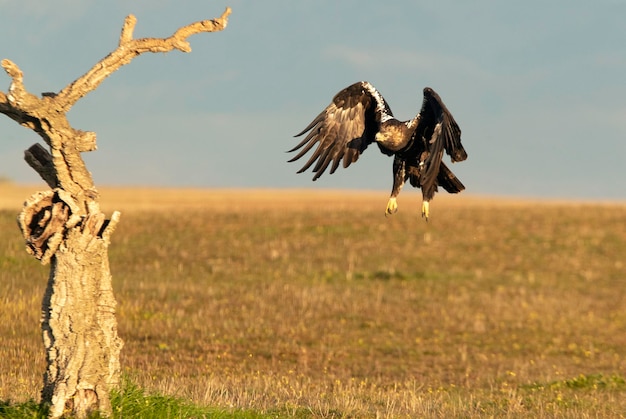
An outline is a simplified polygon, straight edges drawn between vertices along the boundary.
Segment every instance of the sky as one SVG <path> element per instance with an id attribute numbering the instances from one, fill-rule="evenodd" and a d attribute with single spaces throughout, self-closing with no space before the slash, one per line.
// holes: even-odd
<path id="1" fill-rule="evenodd" d="M 289 163 L 286 151 L 298 142 L 293 136 L 304 128 L 330 101 L 339 90 L 359 80 L 368 80 L 380 91 L 399 120 L 413 118 L 421 106 L 423 87 L 430 86 L 438 92 L 460 126 L 468 160 L 449 166 L 466 186 L 466 194 L 589 200 L 626 200 L 626 55 L 626 0 L 581 0 L 505 2 L 496 0 L 477 0 L 472 2 L 404 0 L 369 2 L 354 0 L 108 0 L 0 0 L 0 58 L 12 59 L 23 71 L 25 87 L 32 93 L 57 92 L 90 69 L 116 47 L 125 16 L 136 15 L 135 37 L 168 37 L 179 27 L 195 21 L 219 17 L 228 5 L 233 10 L 224 32 L 198 34 L 189 38 L 192 53 L 143 54 L 120 69 L 74 106 L 67 117 L 74 128 L 97 132 L 98 151 L 82 154 L 97 185 L 229 188 L 301 188 L 391 190 L 391 159 L 370 146 L 356 164 L 311 182 L 312 173 L 295 174 L 304 162 Z M 23 152 L 40 137 L 0 114 L 0 176 L 22 184 L 42 182 L 23 160 Z M 3 71 L 0 75 L 0 90 L 6 92 L 11 80 Z"/>

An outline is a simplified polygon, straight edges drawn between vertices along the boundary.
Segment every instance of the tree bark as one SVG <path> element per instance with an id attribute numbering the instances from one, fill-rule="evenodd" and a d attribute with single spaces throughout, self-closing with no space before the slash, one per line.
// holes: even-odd
<path id="1" fill-rule="evenodd" d="M 72 128 L 65 115 L 79 99 L 98 87 L 105 78 L 140 54 L 147 52 L 166 52 L 176 49 L 188 53 L 191 49 L 186 38 L 196 33 L 221 31 L 226 27 L 231 10 L 227 8 L 220 18 L 197 22 L 180 28 L 169 38 L 154 38 L 132 39 L 136 19 L 131 15 L 126 18 L 117 48 L 86 73 L 57 93 L 45 93 L 38 97 L 28 92 L 23 83 L 23 74 L 16 64 L 6 59 L 0 63 L 12 80 L 7 94 L 0 92 L 0 112 L 40 135 L 49 148 L 36 144 L 25 151 L 25 160 L 52 189 L 37 193 L 27 200 L 17 221 L 26 241 L 26 250 L 44 264 L 50 264 L 50 274 L 42 305 L 42 332 L 47 362 L 42 392 L 42 403 L 50 406 L 49 417 L 56 418 L 67 414 L 83 419 L 95 410 L 106 416 L 111 414 L 110 390 L 117 386 L 120 380 L 120 353 L 123 343 L 117 332 L 115 313 L 116 301 L 114 297 L 108 257 L 110 238 L 120 218 L 120 212 L 114 211 L 109 220 L 100 210 L 98 193 L 80 153 L 96 150 L 96 134 Z"/>
<path id="2" fill-rule="evenodd" d="M 120 367 L 120 354 L 123 344 L 117 333 L 117 324 L 115 316 L 116 301 L 113 294 L 108 258 L 108 238 L 98 236 L 98 232 L 76 227 L 68 232 L 52 259 L 51 273 L 42 306 L 42 331 L 48 366 L 44 376 L 42 399 L 51 403 L 51 417 L 60 417 L 66 410 L 79 417 L 84 417 L 94 410 L 111 412 L 109 391 L 119 385 Z"/>

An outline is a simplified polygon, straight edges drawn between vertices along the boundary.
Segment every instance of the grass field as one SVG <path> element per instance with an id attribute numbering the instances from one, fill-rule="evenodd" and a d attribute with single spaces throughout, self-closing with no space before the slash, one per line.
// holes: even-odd
<path id="1" fill-rule="evenodd" d="M 386 192 L 357 193 L 292 191 L 100 189 L 105 211 L 122 210 L 122 219 L 112 239 L 110 257 L 118 308 L 119 333 L 125 342 L 121 360 L 126 377 L 146 391 L 175 396 L 214 408 L 249 410 L 268 417 L 473 417 L 583 418 L 626 417 L 626 204 L 526 201 L 438 195 L 431 205 L 431 223 L 419 218 L 419 193 L 407 191 L 400 197 L 398 214 L 385 219 Z M 21 202 L 37 189 L 0 184 L 0 401 L 38 400 L 45 360 L 39 330 L 40 307 L 48 270 L 26 254 L 15 220 Z"/>

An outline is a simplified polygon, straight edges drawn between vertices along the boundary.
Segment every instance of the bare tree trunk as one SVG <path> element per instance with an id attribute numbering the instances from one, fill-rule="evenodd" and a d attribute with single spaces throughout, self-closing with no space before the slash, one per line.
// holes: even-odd
<path id="1" fill-rule="evenodd" d="M 51 266 L 48 284 L 42 305 L 42 331 L 47 363 L 42 392 L 42 403 L 50 405 L 50 417 L 56 418 L 67 414 L 84 419 L 92 410 L 108 416 L 111 412 L 110 391 L 120 383 L 120 353 L 123 343 L 118 335 L 115 314 L 116 301 L 113 294 L 108 252 L 111 236 L 120 218 L 120 213 L 115 211 L 109 219 L 100 211 L 98 194 L 80 153 L 96 150 L 96 134 L 72 128 L 65 115 L 78 100 L 97 87 L 105 78 L 140 54 L 147 52 L 166 52 L 176 49 L 188 53 L 191 49 L 186 39 L 195 33 L 222 31 L 226 26 L 231 11 L 228 7 L 219 19 L 196 22 L 180 28 L 169 38 L 132 39 L 136 19 L 131 15 L 126 18 L 117 48 L 85 74 L 58 93 L 45 93 L 38 97 L 28 92 L 23 85 L 23 74 L 16 64 L 6 59 L 0 63 L 12 80 L 7 94 L 0 92 L 0 112 L 38 133 L 49 147 L 49 151 L 38 143 L 25 152 L 25 160 L 46 182 L 52 190 L 37 193 L 27 200 L 18 220 L 29 252 L 43 263 Z"/>
<path id="2" fill-rule="evenodd" d="M 70 231 L 52 259 L 51 274 L 42 305 L 42 329 L 48 364 L 48 368 L 44 376 L 42 399 L 52 402 L 51 417 L 61 416 L 65 407 L 77 416 L 85 416 L 95 408 L 102 412 L 111 412 L 109 391 L 119 384 L 120 366 L 119 356 L 123 345 L 118 335 L 115 314 L 116 303 L 113 293 L 107 253 L 108 241 L 93 235 L 93 232 L 83 232 L 77 227 Z"/>

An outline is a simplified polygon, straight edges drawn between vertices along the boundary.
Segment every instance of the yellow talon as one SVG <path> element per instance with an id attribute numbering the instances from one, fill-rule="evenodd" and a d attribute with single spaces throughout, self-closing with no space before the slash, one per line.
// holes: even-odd
<path id="1" fill-rule="evenodd" d="M 426 221 L 428 221 L 429 215 L 429 202 L 427 201 L 423 201 L 422 206 L 422 217 L 425 218 Z"/>
<path id="2" fill-rule="evenodd" d="M 396 198 L 390 198 L 387 205 L 385 215 L 391 215 L 397 212 L 398 204 L 397 206 Z"/>

